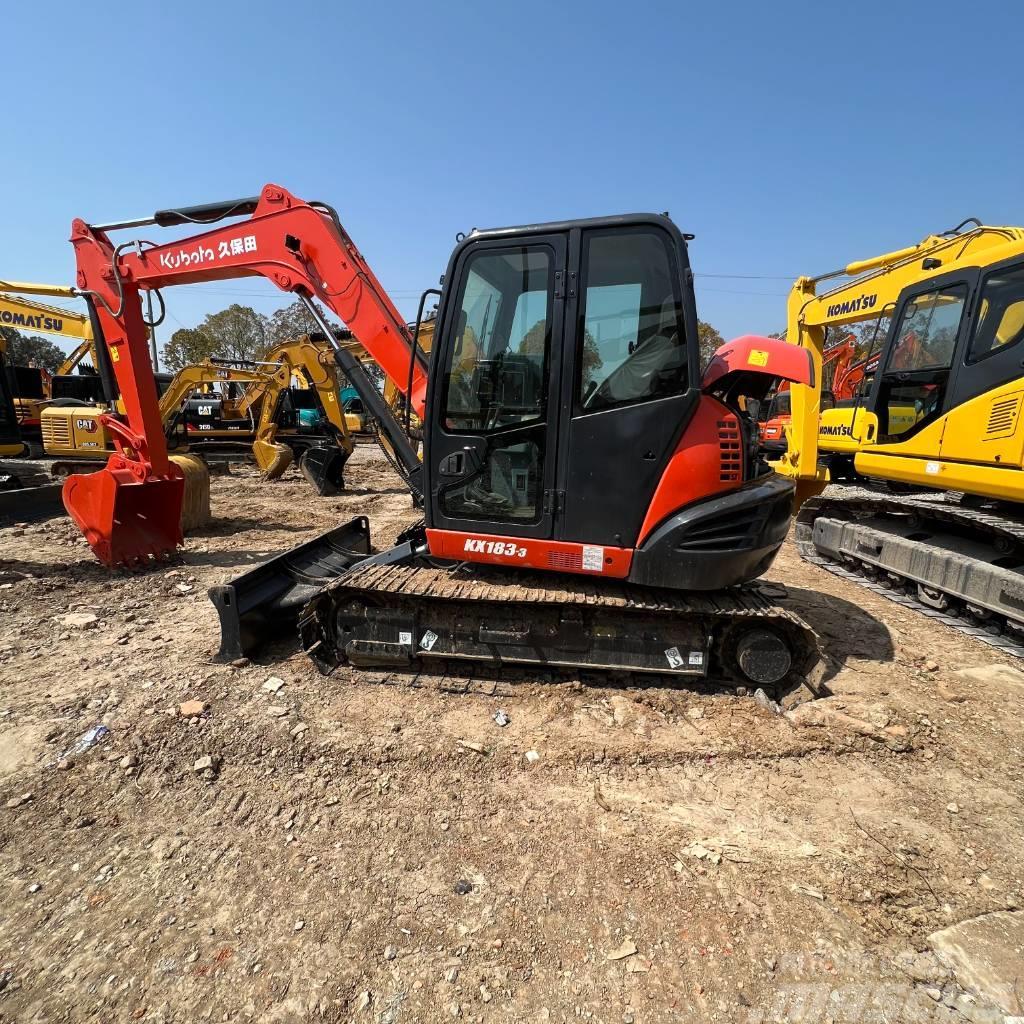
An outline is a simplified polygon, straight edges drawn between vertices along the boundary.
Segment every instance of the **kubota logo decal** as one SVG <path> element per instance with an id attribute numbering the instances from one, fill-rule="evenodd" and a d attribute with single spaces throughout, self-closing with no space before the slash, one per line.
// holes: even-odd
<path id="1" fill-rule="evenodd" d="M 528 550 L 524 547 L 517 546 L 515 542 L 493 541 L 487 541 L 480 539 L 467 538 L 464 545 L 464 551 L 471 553 L 484 553 L 525 558 Z"/>
<path id="2" fill-rule="evenodd" d="M 211 247 L 200 243 L 189 249 L 182 247 L 176 252 L 162 252 L 159 257 L 160 268 L 167 270 L 176 270 L 180 268 L 201 265 L 257 251 L 257 238 L 253 235 L 246 235 L 219 242 L 216 251 Z"/>

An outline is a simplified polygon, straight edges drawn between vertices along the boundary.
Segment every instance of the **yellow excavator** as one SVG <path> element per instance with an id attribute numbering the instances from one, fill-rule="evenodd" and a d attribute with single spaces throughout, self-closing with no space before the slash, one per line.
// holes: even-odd
<path id="1" fill-rule="evenodd" d="M 331 347 L 305 336 L 274 346 L 261 361 L 229 361 L 213 359 L 186 367 L 176 374 L 159 398 L 160 417 L 169 440 L 192 454 L 209 458 L 251 446 L 253 457 L 266 479 L 277 479 L 287 470 L 297 450 L 299 470 L 320 495 L 336 493 L 344 487 L 343 470 L 354 446 L 339 397 L 339 379 Z M 108 410 L 101 406 L 56 405 L 44 409 L 41 418 L 45 454 L 57 459 L 52 471 L 63 476 L 98 460 L 106 460 L 113 450 L 113 441 L 101 418 Z M 316 426 L 301 434 L 294 406 L 313 407 L 317 413 Z M 236 385 L 241 394 L 225 401 L 221 396 L 226 385 Z M 297 379 L 304 386 L 292 387 Z"/>
<path id="2" fill-rule="evenodd" d="M 7 341 L 0 333 L 0 460 L 20 457 L 26 453 L 27 447 L 21 437 L 13 395 L 12 380 L 7 360 Z M 14 473 L 0 468 L 0 490 L 15 486 Z"/>
<path id="3" fill-rule="evenodd" d="M 25 296 L 38 295 L 53 298 L 76 298 L 78 293 L 71 287 L 15 281 L 0 281 L 0 325 L 33 334 L 50 334 L 75 340 L 78 344 L 53 375 L 41 368 L 9 365 L 8 370 L 14 406 L 23 439 L 37 455 L 41 439 L 41 414 L 50 401 L 70 398 L 98 403 L 102 402 L 102 390 L 98 376 L 83 377 L 72 373 L 88 356 L 96 367 L 96 356 L 91 325 L 88 316 L 73 310 L 52 306 Z"/>
<path id="4" fill-rule="evenodd" d="M 815 364 L 817 386 L 793 386 L 787 452 L 774 468 L 798 480 L 797 542 L 802 556 L 1017 656 L 1024 657 L 1024 322 L 1024 227 L 986 226 L 973 219 L 906 248 L 852 264 L 829 274 L 798 279 L 789 296 L 787 340 L 808 350 Z M 845 409 L 820 415 L 820 361 L 827 329 L 879 320 L 877 359 L 869 389 Z M 846 440 L 858 477 L 889 487 L 923 489 L 923 493 L 822 492 L 830 478 L 819 459 L 819 431 L 832 424 Z M 824 281 L 845 277 L 836 287 L 820 289 Z"/>

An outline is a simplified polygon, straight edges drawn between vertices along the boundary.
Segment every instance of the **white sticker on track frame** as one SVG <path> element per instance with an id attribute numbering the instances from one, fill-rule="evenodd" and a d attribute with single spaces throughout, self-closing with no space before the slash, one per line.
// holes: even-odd
<path id="1" fill-rule="evenodd" d="M 688 658 L 688 662 L 690 666 L 703 666 L 704 662 L 704 654 L 700 651 L 690 651 Z"/>
<path id="2" fill-rule="evenodd" d="M 409 631 L 399 631 L 399 643 L 403 645 L 411 646 L 413 642 L 413 633 Z"/>
<path id="3" fill-rule="evenodd" d="M 678 647 L 673 647 L 668 649 L 664 652 L 670 668 L 675 669 L 681 668 L 685 665 L 685 660 Z"/>
<path id="4" fill-rule="evenodd" d="M 420 647 L 428 651 L 432 650 L 434 646 L 439 638 L 439 635 L 428 629 L 423 635 L 420 640 Z"/>
<path id="5" fill-rule="evenodd" d="M 584 545 L 582 551 L 582 570 L 599 572 L 603 571 L 604 563 L 604 548 L 600 546 Z"/>
<path id="6" fill-rule="evenodd" d="M 925 470 L 926 474 L 933 475 L 938 475 L 941 471 L 941 466 L 940 462 L 930 461 L 926 463 Z"/>

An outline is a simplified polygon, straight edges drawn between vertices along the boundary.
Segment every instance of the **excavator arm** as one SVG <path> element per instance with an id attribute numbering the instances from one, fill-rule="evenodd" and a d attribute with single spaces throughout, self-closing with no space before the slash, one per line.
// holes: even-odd
<path id="1" fill-rule="evenodd" d="M 314 445 L 302 452 L 299 461 L 299 469 L 318 494 L 333 494 L 342 488 L 344 466 L 355 448 L 340 403 L 340 385 L 334 353 L 325 342 L 317 343 L 306 336 L 279 344 L 267 354 L 266 359 L 277 363 L 280 368 L 273 387 L 268 390 L 260 406 L 260 417 L 254 449 L 257 461 L 267 478 L 273 479 L 281 475 L 290 461 L 291 449 L 276 443 L 278 428 L 276 413 L 281 387 L 288 387 L 293 376 L 302 376 L 315 394 L 330 426 L 334 441 L 328 445 Z M 288 451 L 287 462 L 277 457 Z M 278 377 L 283 374 L 283 385 L 278 386 Z"/>
<path id="2" fill-rule="evenodd" d="M 43 295 L 52 298 L 70 299 L 78 298 L 78 292 L 73 288 L 68 288 L 58 285 L 41 285 L 23 281 L 0 281 L 0 326 L 42 334 L 54 334 L 64 338 L 77 338 L 81 343 L 58 370 L 57 374 L 70 373 L 89 350 L 92 340 L 92 331 L 88 316 L 73 309 L 66 309 L 25 298 L 26 295 Z"/>
<path id="3" fill-rule="evenodd" d="M 171 553 L 182 540 L 175 513 L 182 503 L 181 473 L 168 461 L 140 297 L 142 291 L 177 285 L 263 275 L 280 290 L 299 295 L 329 339 L 333 336 L 314 305 L 317 300 L 335 313 L 407 398 L 417 415 L 423 417 L 427 382 L 427 367 L 398 311 L 343 228 L 334 209 L 324 204 L 304 202 L 277 185 L 267 185 L 258 197 L 159 212 L 148 218 L 94 225 L 75 219 L 71 239 L 76 254 L 78 291 L 92 300 L 103 343 L 108 349 L 128 420 L 114 441 L 118 448 L 105 469 L 89 477 L 71 476 L 64 487 L 65 506 L 101 559 L 111 565 Z M 380 424 L 413 490 L 418 490 L 419 460 L 396 418 L 356 358 L 339 346 L 333 356 Z M 248 218 L 161 246 L 142 241 L 113 244 L 109 232 L 150 225 L 207 224 L 236 216 Z"/>

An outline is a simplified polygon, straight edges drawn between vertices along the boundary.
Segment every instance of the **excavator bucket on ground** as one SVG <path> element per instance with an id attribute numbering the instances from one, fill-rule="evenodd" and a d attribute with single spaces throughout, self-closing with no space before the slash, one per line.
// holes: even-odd
<path id="1" fill-rule="evenodd" d="M 205 462 L 197 456 L 187 455 L 170 455 L 170 462 L 181 470 L 184 478 L 184 490 L 181 515 L 181 528 L 183 535 L 210 524 L 212 516 L 210 504 L 210 472 Z"/>
<path id="2" fill-rule="evenodd" d="M 142 567 L 156 559 L 172 557 L 183 542 L 183 534 L 208 524 L 211 518 L 209 470 L 201 459 L 188 455 L 170 457 L 167 476 L 142 479 L 115 456 L 107 467 L 90 474 L 69 476 L 63 487 L 62 496 L 66 510 L 82 531 L 96 556 L 107 566 Z"/>
<path id="3" fill-rule="evenodd" d="M 304 451 L 299 460 L 299 468 L 302 474 L 320 496 L 332 496 L 341 492 L 344 487 L 343 470 L 350 454 L 335 445 L 314 445 Z"/>
<path id="4" fill-rule="evenodd" d="M 185 474 L 173 462 L 166 477 L 151 477 L 141 481 L 129 469 L 106 467 L 88 475 L 72 474 L 64 483 L 62 495 L 66 511 L 81 530 L 97 558 L 108 567 L 141 567 L 156 559 L 172 557 L 183 540 L 181 521 L 185 488 Z"/>
<path id="5" fill-rule="evenodd" d="M 292 449 L 287 444 L 275 443 L 257 439 L 253 444 L 253 454 L 264 479 L 271 480 L 279 479 L 291 464 L 293 456 Z"/>

